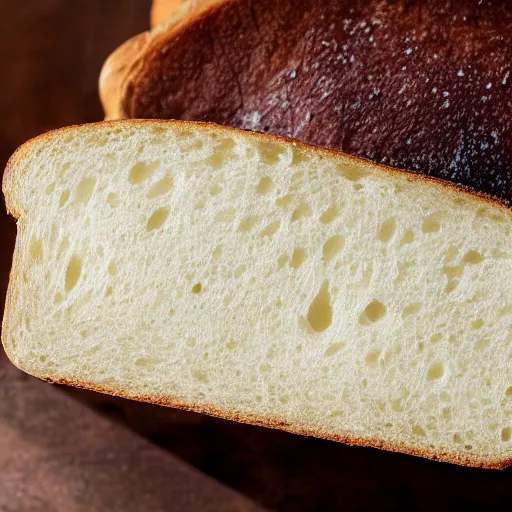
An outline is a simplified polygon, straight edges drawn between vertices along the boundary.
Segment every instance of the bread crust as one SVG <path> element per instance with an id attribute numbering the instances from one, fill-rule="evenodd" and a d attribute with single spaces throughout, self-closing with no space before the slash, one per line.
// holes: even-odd
<path id="1" fill-rule="evenodd" d="M 188 4 L 200 2 L 204 0 L 153 0 L 150 17 L 151 21 L 151 27 L 153 28 L 166 23 L 183 8 L 189 8 Z"/>
<path id="2" fill-rule="evenodd" d="M 163 23 L 171 17 L 182 5 L 185 0 L 154 0 L 152 4 L 150 17 L 151 19 L 151 27 L 153 28 Z"/>
<path id="3" fill-rule="evenodd" d="M 29 141 L 19 148 L 8 162 L 3 181 L 3 188 L 9 213 L 15 217 L 19 223 L 23 221 L 23 206 L 20 202 L 20 192 L 23 180 L 24 161 L 36 147 L 51 141 L 54 137 L 63 137 L 70 133 L 81 131 L 88 134 L 106 130 L 122 130 L 128 128 L 148 127 L 169 128 L 192 128 L 207 132 L 230 133 L 271 142 L 289 143 L 296 147 L 316 151 L 327 156 L 344 158 L 356 164 L 366 164 L 392 178 L 398 175 L 404 176 L 412 183 L 428 184 L 435 191 L 461 198 L 471 198 L 485 205 L 497 208 L 512 216 L 511 208 L 501 202 L 482 193 L 477 193 L 463 187 L 432 178 L 397 169 L 381 166 L 360 158 L 342 154 L 336 151 L 313 146 L 275 135 L 245 132 L 232 128 L 222 127 L 209 123 L 198 123 L 185 121 L 145 120 L 123 120 L 68 127 L 44 134 Z M 420 449 L 403 444 L 383 441 L 376 438 L 358 438 L 347 436 L 337 436 L 310 428 L 306 425 L 296 425 L 284 422 L 274 417 L 251 416 L 238 411 L 220 408 L 213 405 L 180 402 L 171 398 L 135 395 L 117 387 L 107 388 L 92 383 L 42 375 L 23 367 L 6 341 L 10 322 L 14 309 L 16 291 L 15 284 L 21 271 L 16 265 L 15 258 L 11 274 L 3 322 L 2 337 L 6 354 L 13 363 L 22 370 L 48 382 L 72 386 L 140 401 L 202 413 L 234 421 L 283 430 L 297 434 L 316 437 L 352 445 L 378 448 L 460 465 L 493 469 L 502 469 L 512 464 L 512 459 L 486 459 L 458 453 L 440 452 L 433 450 Z M 17 247 L 22 246 L 18 233 Z"/>
<path id="4" fill-rule="evenodd" d="M 512 113 L 509 103 L 512 84 L 512 6 L 508 3 L 485 3 L 469 0 L 447 4 L 441 0 L 415 2 L 382 0 L 354 3 L 347 0 L 295 1 L 207 0 L 193 4 L 180 20 L 154 29 L 142 54 L 136 57 L 139 65 L 122 70 L 124 87 L 103 98 L 108 118 L 164 118 L 210 121 L 239 128 L 269 132 L 336 149 L 381 163 L 457 182 L 512 201 Z M 125 62 L 122 52 L 108 60 Z"/>
<path id="5" fill-rule="evenodd" d="M 174 1 L 155 2 L 151 15 L 159 21 L 153 23 L 153 30 L 144 32 L 131 38 L 115 50 L 107 59 L 102 68 L 99 79 L 99 95 L 105 114 L 105 120 L 125 119 L 130 118 L 130 104 L 131 90 L 143 67 L 146 54 L 150 46 L 158 40 L 178 31 L 180 27 L 193 21 L 197 15 L 227 0 L 178 0 Z"/>
<path id="6" fill-rule="evenodd" d="M 170 398 L 135 395 L 130 394 L 118 388 L 107 388 L 86 382 L 61 379 L 39 378 L 51 384 L 64 385 L 96 392 L 131 400 L 198 413 L 240 423 L 285 431 L 294 434 L 337 442 L 353 446 L 375 448 L 396 453 L 401 453 L 424 458 L 439 462 L 445 462 L 468 467 L 498 470 L 504 469 L 512 465 L 512 458 L 500 460 L 485 459 L 468 456 L 461 456 L 461 454 L 416 448 L 403 444 L 384 441 L 374 438 L 362 438 L 334 435 L 309 428 L 304 425 L 295 425 L 291 423 L 281 421 L 274 417 L 267 417 L 251 416 L 238 411 L 219 408 L 212 405 L 188 403 L 181 402 Z"/>
<path id="7" fill-rule="evenodd" d="M 122 45 L 107 59 L 102 68 L 99 80 L 99 91 L 100 99 L 105 113 L 106 119 L 121 119 L 126 117 L 122 104 L 118 99 L 124 96 L 129 85 L 129 77 L 135 74 L 140 65 L 145 50 L 151 39 L 150 32 L 144 32 L 128 40 Z"/>

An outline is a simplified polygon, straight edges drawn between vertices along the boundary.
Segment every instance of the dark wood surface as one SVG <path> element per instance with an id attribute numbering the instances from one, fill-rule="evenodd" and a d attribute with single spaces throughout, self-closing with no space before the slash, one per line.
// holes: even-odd
<path id="1" fill-rule="evenodd" d="M 512 470 L 497 472 L 463 468 L 370 449 L 356 448 L 220 420 L 41 383 L 17 370 L 0 353 L 0 511 L 12 512 L 139 511 L 229 511 L 270 510 L 283 511 L 460 510 L 512 510 Z M 101 119 L 102 114 L 97 97 L 96 83 L 102 61 L 117 44 L 147 27 L 150 0 L 0 0 L 0 167 L 19 144 L 33 136 L 55 127 Z M 0 302 L 3 306 L 16 226 L 5 214 L 3 204 L 0 209 Z"/>

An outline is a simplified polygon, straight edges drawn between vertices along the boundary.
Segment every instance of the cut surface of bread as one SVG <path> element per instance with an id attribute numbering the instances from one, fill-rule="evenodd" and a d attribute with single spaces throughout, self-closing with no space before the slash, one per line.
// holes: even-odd
<path id="1" fill-rule="evenodd" d="M 50 133 L 24 144 L 8 163 L 3 185 L 7 206 L 18 221 L 18 234 L 2 332 L 3 344 L 14 365 L 39 378 L 344 442 L 379 447 L 461 464 L 499 468 L 512 460 L 512 249 L 512 213 L 503 206 L 455 187 L 288 140 L 213 126 L 179 122 L 128 121 L 75 127 Z"/>
<path id="2" fill-rule="evenodd" d="M 309 143 L 340 150 L 378 162 L 463 184 L 511 202 L 512 196 L 512 2 L 450 1 L 440 0 L 421 2 L 378 0 L 355 2 L 347 0 L 203 0 L 189 3 L 179 19 L 126 43 L 106 61 L 101 80 L 101 95 L 108 118 L 150 118 L 199 120 L 291 137 Z"/>

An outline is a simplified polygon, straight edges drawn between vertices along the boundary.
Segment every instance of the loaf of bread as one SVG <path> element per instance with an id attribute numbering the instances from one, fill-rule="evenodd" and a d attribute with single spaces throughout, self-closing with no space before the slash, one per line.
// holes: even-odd
<path id="1" fill-rule="evenodd" d="M 512 2 L 496 2 L 432 0 L 428 2 L 374 0 L 355 2 L 347 0 L 258 0 L 204 0 L 191 4 L 180 20 L 130 41 L 107 60 L 101 80 L 102 98 L 108 118 L 164 118 L 212 121 L 224 125 L 282 135 L 367 158 L 373 161 L 460 183 L 510 201 L 512 193 Z"/>
<path id="2" fill-rule="evenodd" d="M 512 461 L 512 251 L 512 213 L 504 206 L 451 185 L 280 138 L 213 126 L 179 122 L 124 121 L 63 129 L 40 137 L 22 146 L 9 161 L 3 184 L 7 207 L 18 220 L 18 235 L 2 333 L 5 350 L 15 365 L 41 379 L 348 443 L 394 450 L 460 464 L 501 469 Z"/>

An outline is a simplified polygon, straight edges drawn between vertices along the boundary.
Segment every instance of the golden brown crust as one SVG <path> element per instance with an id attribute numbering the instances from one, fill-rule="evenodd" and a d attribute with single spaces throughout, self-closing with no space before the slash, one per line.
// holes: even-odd
<path id="1" fill-rule="evenodd" d="M 144 56 L 144 51 L 151 39 L 150 32 L 145 32 L 134 37 L 128 40 L 111 54 L 103 65 L 99 80 L 99 91 L 100 97 L 105 113 L 106 119 L 121 119 L 126 117 L 122 104 L 119 99 L 125 95 L 129 82 L 129 77 L 134 74 L 140 65 L 140 59 Z"/>
<path id="2" fill-rule="evenodd" d="M 151 27 L 153 28 L 166 23 L 186 5 L 203 1 L 201 0 L 153 0 L 151 11 Z"/>
<path id="3" fill-rule="evenodd" d="M 109 56 L 102 67 L 99 80 L 99 95 L 107 120 L 123 119 L 131 117 L 130 112 L 131 87 L 142 69 L 148 48 L 157 41 L 179 31 L 180 27 L 189 24 L 200 14 L 211 6 L 230 0 L 181 0 L 171 1 L 167 0 L 155 3 L 153 7 L 152 16 L 156 21 L 151 23 L 155 30 L 145 32 L 135 36 L 124 43 Z"/>
<path id="4" fill-rule="evenodd" d="M 87 133 L 110 129 L 114 130 L 145 126 L 164 127 L 191 127 L 204 131 L 215 131 L 280 143 L 289 143 L 296 147 L 319 152 L 326 155 L 348 159 L 356 164 L 367 164 L 391 177 L 399 175 L 406 176 L 409 181 L 427 184 L 435 191 L 462 198 L 470 198 L 511 214 L 510 208 L 495 199 L 437 179 L 378 165 L 356 157 L 350 156 L 331 150 L 316 147 L 274 135 L 253 133 L 211 124 L 178 121 L 124 120 L 69 127 L 49 132 L 29 141 L 19 148 L 8 162 L 3 182 L 3 187 L 9 212 L 19 220 L 23 213 L 23 205 L 19 204 L 19 188 L 23 178 L 21 164 L 37 146 L 51 141 L 52 138 L 62 136 L 71 132 L 82 131 Z M 107 388 L 91 383 L 38 375 L 23 367 L 18 361 L 6 340 L 15 299 L 14 279 L 11 279 L 8 291 L 2 333 L 6 352 L 11 361 L 22 370 L 49 382 L 82 388 L 140 401 L 202 413 L 240 422 L 284 430 L 292 433 L 322 438 L 352 445 L 373 447 L 461 465 L 494 469 L 502 469 L 512 464 L 512 459 L 497 460 L 474 457 L 457 453 L 440 452 L 408 446 L 404 444 L 388 442 L 377 439 L 356 438 L 348 436 L 337 436 L 309 428 L 305 425 L 295 425 L 283 422 L 274 417 L 266 417 L 250 416 L 241 412 L 216 407 L 212 405 L 185 403 L 167 397 L 137 396 L 118 388 Z M 17 276 L 19 271 L 14 263 L 11 276 Z"/>
<path id="5" fill-rule="evenodd" d="M 416 448 L 403 444 L 384 441 L 374 438 L 362 438 L 334 435 L 316 430 L 303 426 L 281 421 L 273 417 L 266 417 L 252 416 L 233 410 L 219 408 L 211 405 L 186 403 L 165 397 L 139 396 L 130 394 L 120 389 L 108 389 L 92 383 L 62 379 L 41 378 L 47 382 L 54 384 L 70 386 L 137 401 L 199 413 L 241 423 L 286 431 L 294 434 L 323 439 L 355 446 L 374 448 L 421 457 L 440 462 L 446 462 L 463 466 L 499 470 L 504 469 L 512 465 L 512 458 L 499 460 L 476 458 L 468 455 L 462 456 L 458 453 L 441 452 L 434 450 Z"/>
<path id="6" fill-rule="evenodd" d="M 153 28 L 163 23 L 169 19 L 182 5 L 186 0 L 153 0 L 150 17 L 151 21 L 151 27 Z"/>

